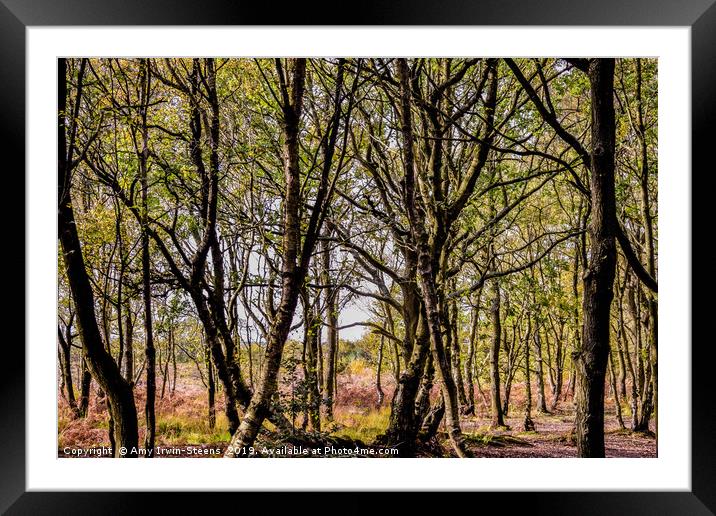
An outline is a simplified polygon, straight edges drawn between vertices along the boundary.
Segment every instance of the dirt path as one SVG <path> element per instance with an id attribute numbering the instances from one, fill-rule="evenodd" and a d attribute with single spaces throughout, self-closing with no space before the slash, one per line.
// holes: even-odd
<path id="1" fill-rule="evenodd" d="M 506 423 L 510 429 L 494 430 L 489 429 L 490 420 L 474 418 L 464 422 L 461 426 L 468 439 L 470 449 L 476 457 L 555 458 L 576 457 L 576 446 L 569 437 L 573 422 L 573 416 L 564 414 L 542 416 L 533 416 L 536 432 L 524 432 L 522 425 L 523 420 L 521 416 L 507 418 Z M 605 438 L 606 457 L 657 457 L 657 443 L 655 437 L 632 433 L 627 430 L 620 430 L 614 418 L 606 415 Z"/>

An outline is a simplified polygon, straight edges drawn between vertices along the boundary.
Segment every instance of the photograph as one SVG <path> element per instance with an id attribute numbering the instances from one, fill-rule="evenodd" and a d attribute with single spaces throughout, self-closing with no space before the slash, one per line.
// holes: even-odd
<path id="1" fill-rule="evenodd" d="M 41 352 L 56 362 L 56 418 L 48 415 L 45 428 L 57 434 L 57 458 L 638 458 L 658 458 L 659 59 L 655 57 L 333 57 L 85 57 L 53 57 L 57 67 L 57 116 L 57 215 L 56 264 L 56 359 L 46 345 Z M 664 231 L 664 271 L 669 240 Z"/>

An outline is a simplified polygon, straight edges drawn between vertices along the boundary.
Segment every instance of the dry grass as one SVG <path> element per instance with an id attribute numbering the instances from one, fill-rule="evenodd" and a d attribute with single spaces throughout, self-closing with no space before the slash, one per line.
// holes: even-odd
<path id="1" fill-rule="evenodd" d="M 536 432 L 523 432 L 525 390 L 523 384 L 515 384 L 512 389 L 510 415 L 505 421 L 509 428 L 492 429 L 490 425 L 489 412 L 478 391 L 475 395 L 477 415 L 463 419 L 461 424 L 471 448 L 477 456 L 494 457 L 574 457 L 575 449 L 570 433 L 573 422 L 573 406 L 571 401 L 561 402 L 554 414 L 538 414 L 533 404 L 533 416 Z M 173 393 L 168 387 L 163 398 L 158 395 L 156 406 L 157 421 L 156 432 L 156 443 L 161 446 L 196 445 L 224 445 L 229 441 L 223 396 L 216 393 L 216 425 L 212 430 L 208 426 L 208 404 L 206 391 L 190 367 L 181 367 L 176 389 Z M 322 428 L 333 436 L 370 443 L 387 428 L 390 414 L 390 402 L 396 383 L 389 371 L 382 374 L 384 396 L 383 406 L 376 407 L 375 373 L 373 369 L 358 359 L 339 374 L 333 421 L 322 420 Z M 93 392 L 87 418 L 74 419 L 64 398 L 58 398 L 58 442 L 60 450 L 66 446 L 82 448 L 109 446 L 107 407 Z M 618 428 L 615 421 L 613 399 L 608 398 L 606 405 L 607 456 L 647 457 L 656 455 L 656 441 L 653 437 L 638 435 Z M 140 382 L 135 388 L 135 399 L 140 422 L 140 444 L 144 439 L 145 430 L 143 420 L 145 398 L 143 386 Z M 442 448 L 449 451 L 450 447 L 445 441 Z M 440 395 L 435 387 L 433 397 Z M 533 385 L 533 403 L 536 389 Z M 628 421 L 626 410 L 623 417 Z"/>
<path id="2" fill-rule="evenodd" d="M 159 382 L 156 404 L 156 444 L 168 446 L 183 444 L 211 444 L 229 441 L 228 425 L 224 412 L 225 405 L 222 395 L 216 394 L 216 423 L 214 429 L 208 427 L 208 403 L 206 391 L 197 378 L 198 385 L 190 384 L 187 380 L 193 381 L 190 369 L 184 367 L 174 392 L 167 387 L 164 398 L 160 398 L 161 382 Z M 61 397 L 58 400 L 58 445 L 60 449 L 66 446 L 82 448 L 102 446 L 109 446 L 108 429 L 108 415 L 106 405 L 103 400 L 99 400 L 93 387 L 87 417 L 75 419 L 65 399 Z M 144 407 L 146 398 L 142 382 L 135 387 L 135 402 L 139 419 L 139 439 L 143 442 L 146 431 L 143 421 Z"/>

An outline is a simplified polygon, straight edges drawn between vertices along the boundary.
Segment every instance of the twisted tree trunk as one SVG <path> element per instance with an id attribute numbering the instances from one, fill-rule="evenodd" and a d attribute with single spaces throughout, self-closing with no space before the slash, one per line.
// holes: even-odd
<path id="1" fill-rule="evenodd" d="M 451 365 L 448 360 L 443 342 L 441 323 L 441 303 L 439 298 L 432 258 L 428 242 L 428 236 L 425 229 L 425 214 L 420 196 L 415 187 L 415 165 L 413 153 L 413 136 L 408 65 L 406 59 L 398 59 L 398 66 L 401 88 L 400 94 L 401 122 L 405 170 L 404 193 L 412 235 L 418 251 L 418 270 L 426 315 L 431 352 L 434 360 L 436 375 L 440 383 L 445 404 L 445 416 L 448 435 L 455 452 L 460 457 L 466 457 L 470 455 L 466 448 L 460 427 L 456 386 L 451 373 Z"/>
<path id="2" fill-rule="evenodd" d="M 294 63 L 293 77 L 289 94 L 288 87 L 284 88 L 283 111 L 283 130 L 284 134 L 283 151 L 285 168 L 284 229 L 283 241 L 282 290 L 280 302 L 269 334 L 261 377 L 238 429 L 232 439 L 224 456 L 231 457 L 242 456 L 243 450 L 254 443 L 262 423 L 270 412 L 270 402 L 277 388 L 277 380 L 282 354 L 297 304 L 301 286 L 306 272 L 297 262 L 300 243 L 300 215 L 299 128 L 304 91 L 306 59 L 296 59 Z"/>

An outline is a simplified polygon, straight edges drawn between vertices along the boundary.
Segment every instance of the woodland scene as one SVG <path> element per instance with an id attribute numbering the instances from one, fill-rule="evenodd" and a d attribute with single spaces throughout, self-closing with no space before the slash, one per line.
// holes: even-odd
<path id="1" fill-rule="evenodd" d="M 658 231 L 657 60 L 644 58 L 198 58 L 64 58 L 58 60 L 58 208 L 57 361 L 58 457 L 86 457 L 101 449 L 122 458 L 302 456 L 301 451 L 322 448 L 321 457 L 656 457 L 658 425 Z"/>

